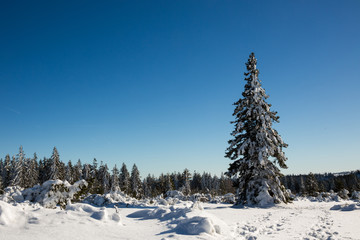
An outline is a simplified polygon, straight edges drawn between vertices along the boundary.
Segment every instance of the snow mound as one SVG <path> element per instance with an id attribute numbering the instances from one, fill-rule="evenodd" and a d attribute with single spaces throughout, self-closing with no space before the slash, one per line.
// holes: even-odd
<path id="1" fill-rule="evenodd" d="M 359 210 L 360 208 L 360 203 L 356 203 L 358 204 L 344 204 L 334 205 L 334 206 L 330 208 L 330 210 L 334 210 L 347 211 Z"/>
<path id="2" fill-rule="evenodd" d="M 96 220 L 106 222 L 109 220 L 111 220 L 115 222 L 120 223 L 120 221 L 121 219 L 119 214 L 118 213 L 114 213 L 110 215 L 109 214 L 107 209 L 103 208 L 102 208 L 98 211 L 96 211 L 91 214 L 90 217 Z"/>
<path id="3" fill-rule="evenodd" d="M 312 202 L 340 202 L 344 200 L 345 199 L 338 195 L 340 194 L 333 192 L 335 191 L 332 191 L 328 192 L 322 192 L 317 194 L 317 196 L 297 196 L 292 200 L 297 201 L 299 201 L 308 200 Z"/>
<path id="4" fill-rule="evenodd" d="M 0 225 L 6 225 L 4 226 L 15 224 L 20 224 L 18 223 L 24 220 L 24 213 L 20 211 L 19 210 L 19 209 L 3 201 L 0 201 Z"/>
<path id="5" fill-rule="evenodd" d="M 220 228 L 218 225 L 214 225 L 212 220 L 210 218 L 206 217 L 205 217 L 196 216 L 188 219 L 180 220 L 177 224 L 175 230 L 178 234 L 193 235 L 198 235 L 202 233 L 205 233 L 213 235 L 216 233 L 220 234 Z"/>
<path id="6" fill-rule="evenodd" d="M 138 199 L 132 198 L 120 191 L 112 191 L 109 193 L 101 195 L 97 194 L 93 194 L 85 198 L 83 202 L 91 204 L 98 206 L 105 206 L 111 204 L 115 204 L 134 205 L 139 205 L 140 203 Z"/>
<path id="7" fill-rule="evenodd" d="M 109 210 L 107 208 L 103 207 L 99 208 L 92 206 L 88 204 L 81 203 L 77 203 L 75 204 L 71 204 L 66 207 L 66 209 L 69 213 L 70 211 L 74 212 L 87 213 L 87 215 L 91 218 L 99 221 L 106 222 L 109 220 L 119 223 L 120 223 L 121 219 L 120 215 L 118 212 L 117 208 L 115 208 L 116 212 L 112 214 L 109 214 Z"/>
<path id="8" fill-rule="evenodd" d="M 83 212 L 92 213 L 98 210 L 94 207 L 88 204 L 78 203 L 76 204 L 71 204 L 66 207 L 66 210 L 70 211 L 79 212 Z"/>
<path id="9" fill-rule="evenodd" d="M 217 234 L 221 234 L 222 229 L 227 229 L 228 227 L 225 223 L 220 220 L 212 215 L 206 212 L 200 202 L 196 202 L 189 205 L 189 201 L 184 207 L 174 206 L 167 207 L 165 206 L 158 207 L 152 210 L 141 210 L 133 213 L 127 216 L 131 218 L 141 218 L 142 220 L 151 219 L 157 219 L 163 222 L 167 222 L 167 226 L 171 229 L 168 231 L 162 232 L 161 234 L 171 233 L 174 232 L 178 234 L 191 235 L 198 235 L 203 233 L 213 235 Z"/>
<path id="10" fill-rule="evenodd" d="M 102 209 L 102 210 L 95 212 L 94 212 L 89 216 L 97 220 L 105 220 L 108 216 L 106 211 L 104 210 L 106 209 Z"/>

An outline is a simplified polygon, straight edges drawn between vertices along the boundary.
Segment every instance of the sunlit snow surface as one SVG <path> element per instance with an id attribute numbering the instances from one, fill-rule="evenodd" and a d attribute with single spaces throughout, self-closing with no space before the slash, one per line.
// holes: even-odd
<path id="1" fill-rule="evenodd" d="M 143 206 L 139 207 L 122 205 L 110 205 L 106 207 L 98 207 L 82 203 L 72 204 L 68 206 L 66 210 L 44 208 L 37 204 L 31 205 L 27 203 L 15 204 L 15 205 L 0 201 L 0 240 L 24 239 L 28 240 L 67 239 L 143 239 L 278 239 L 360 239 L 360 203 L 352 201 L 330 202 L 312 202 L 308 200 L 300 200 L 290 204 L 282 204 L 269 208 L 234 208 L 229 204 L 216 204 L 181 201 L 174 205 L 162 206 Z"/>

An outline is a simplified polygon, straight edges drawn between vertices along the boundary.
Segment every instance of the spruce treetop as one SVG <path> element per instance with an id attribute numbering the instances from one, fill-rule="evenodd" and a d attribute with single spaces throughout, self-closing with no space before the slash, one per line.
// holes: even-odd
<path id="1" fill-rule="evenodd" d="M 272 128 L 272 122 L 279 122 L 279 118 L 276 114 L 278 113 L 270 110 L 271 104 L 269 104 L 265 101 L 268 97 L 261 85 L 261 83 L 258 77 L 259 71 L 256 67 L 257 63 L 254 53 L 251 53 L 248 61 L 246 65 L 248 72 L 244 73 L 246 82 L 244 91 L 242 94 L 243 97 L 233 104 L 236 106 L 233 115 L 237 119 L 230 123 L 235 124 L 235 128 L 231 134 L 235 138 L 229 141 L 230 145 L 226 152 L 226 156 L 232 160 L 236 160 L 240 158 L 240 156 L 247 153 L 251 155 L 253 160 L 256 160 L 255 155 L 261 164 L 264 164 L 264 160 L 269 156 L 274 157 L 281 168 L 287 168 L 285 162 L 287 159 L 282 149 L 287 147 L 288 145 L 284 143 L 277 131 Z"/>

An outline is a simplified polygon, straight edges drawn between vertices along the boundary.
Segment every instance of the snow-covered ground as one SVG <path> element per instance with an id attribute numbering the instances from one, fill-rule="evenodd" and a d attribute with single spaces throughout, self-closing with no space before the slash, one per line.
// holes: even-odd
<path id="1" fill-rule="evenodd" d="M 38 204 L 20 203 L 7 203 L 0 200 L 0 240 L 34 239 L 38 240 L 57 239 L 140 239 L 144 240 L 151 239 L 360 239 L 360 203 L 352 201 L 328 202 L 312 202 L 308 200 L 298 200 L 291 204 L 282 204 L 269 208 L 233 208 L 231 204 L 195 203 L 188 201 L 179 201 L 176 205 L 158 206 L 136 206 L 121 204 L 111 204 L 106 207 L 97 207 L 89 204 L 79 203 L 68 205 L 66 210 L 44 208 Z"/>

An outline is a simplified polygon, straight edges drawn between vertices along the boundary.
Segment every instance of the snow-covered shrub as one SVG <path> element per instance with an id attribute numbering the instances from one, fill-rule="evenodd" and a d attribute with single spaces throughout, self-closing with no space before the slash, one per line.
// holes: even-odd
<path id="1" fill-rule="evenodd" d="M 358 200 L 360 200 L 360 191 L 353 191 L 351 197 L 351 199 Z"/>
<path id="2" fill-rule="evenodd" d="M 168 201 L 167 201 L 168 199 L 170 203 L 172 201 L 175 199 L 171 198 L 168 198 L 166 201 L 165 199 L 161 198 L 157 198 L 156 201 L 156 202 L 158 205 L 162 205 L 166 206 L 169 205 Z"/>
<path id="3" fill-rule="evenodd" d="M 211 199 L 211 195 L 209 194 L 204 195 L 206 194 L 204 194 L 196 193 L 192 195 L 189 198 L 189 200 L 194 202 L 196 201 L 205 202 L 209 202 Z"/>
<path id="4" fill-rule="evenodd" d="M 172 198 L 177 198 L 181 200 L 183 200 L 185 196 L 184 195 L 181 191 L 173 190 L 169 190 L 171 191 L 167 191 L 165 195 L 165 198 L 171 197 Z"/>
<path id="5" fill-rule="evenodd" d="M 337 202 L 341 201 L 341 199 L 338 195 L 337 193 L 336 193 L 332 190 L 330 190 L 329 193 L 329 198 L 333 201 L 337 201 Z"/>
<path id="6" fill-rule="evenodd" d="M 22 190 L 21 188 L 17 187 L 10 187 L 5 189 L 5 193 L 2 197 L 2 200 L 8 202 L 13 201 L 17 202 L 21 202 L 26 201 L 39 203 L 45 207 L 50 208 L 55 208 L 58 204 L 64 209 L 69 201 L 80 198 L 79 192 L 86 188 L 87 184 L 86 180 L 81 180 L 77 182 L 72 185 L 66 181 L 56 180 L 49 180 L 40 185 L 36 185 L 33 187 Z"/>
<path id="7" fill-rule="evenodd" d="M 216 196 L 212 197 L 212 198 L 210 202 L 211 203 L 215 203 L 216 204 L 224 202 L 223 201 L 223 197 L 221 196 Z"/>
<path id="8" fill-rule="evenodd" d="M 47 208 L 54 208 L 58 205 L 63 209 L 65 208 L 67 204 L 67 200 L 69 199 L 69 193 L 70 191 L 68 186 L 68 182 L 64 183 L 59 180 L 57 180 L 61 182 L 55 182 L 50 185 L 49 189 L 42 199 L 42 205 Z"/>
<path id="9" fill-rule="evenodd" d="M 195 202 L 194 202 L 190 209 L 193 210 L 203 210 L 204 209 L 201 203 L 197 201 Z"/>
<path id="10" fill-rule="evenodd" d="M 347 200 L 345 199 L 349 199 L 349 191 L 346 189 L 342 189 L 342 190 L 338 192 L 338 194 L 341 198 Z"/>
<path id="11" fill-rule="evenodd" d="M 5 202 L 20 202 L 24 201 L 24 197 L 22 195 L 23 188 L 22 188 L 18 186 L 11 186 L 4 189 L 4 192 L 1 196 L 0 194 L 0 200 L 4 201 Z"/>
<path id="12" fill-rule="evenodd" d="M 286 189 L 286 191 L 290 199 L 290 200 L 294 200 L 296 197 L 296 195 L 292 193 L 290 189 Z"/>
<path id="13" fill-rule="evenodd" d="M 317 193 L 319 194 L 315 197 L 311 196 L 307 196 L 299 195 L 294 198 L 295 201 L 299 201 L 308 200 L 314 202 L 334 202 L 332 201 L 338 202 L 343 201 L 343 198 L 338 195 L 338 193 L 336 193 L 332 190 L 329 191 L 331 192 L 325 192 Z"/>
<path id="14" fill-rule="evenodd" d="M 73 202 L 78 202 L 84 199 L 82 198 L 87 194 L 89 190 L 88 188 L 88 184 L 85 180 L 81 180 L 76 182 L 70 187 L 70 189 L 73 193 L 73 196 L 71 200 Z"/>
<path id="15" fill-rule="evenodd" d="M 121 202 L 125 202 L 123 203 L 130 201 L 134 199 L 130 197 L 124 193 L 119 190 L 117 191 L 111 191 L 110 193 L 106 194 L 105 193 L 105 198 L 108 199 L 108 202 L 112 203 Z"/>
<path id="16" fill-rule="evenodd" d="M 228 193 L 224 195 L 223 198 L 223 202 L 226 203 L 234 204 L 235 202 L 235 195 L 232 193 Z"/>
<path id="17" fill-rule="evenodd" d="M 99 194 L 94 194 L 87 196 L 84 200 L 84 202 L 92 204 L 99 206 L 103 206 L 109 204 L 118 204 L 135 205 L 139 205 L 139 201 L 137 199 L 129 197 L 129 196 L 124 193 L 120 191 L 112 191 L 109 193 L 101 195 Z"/>

